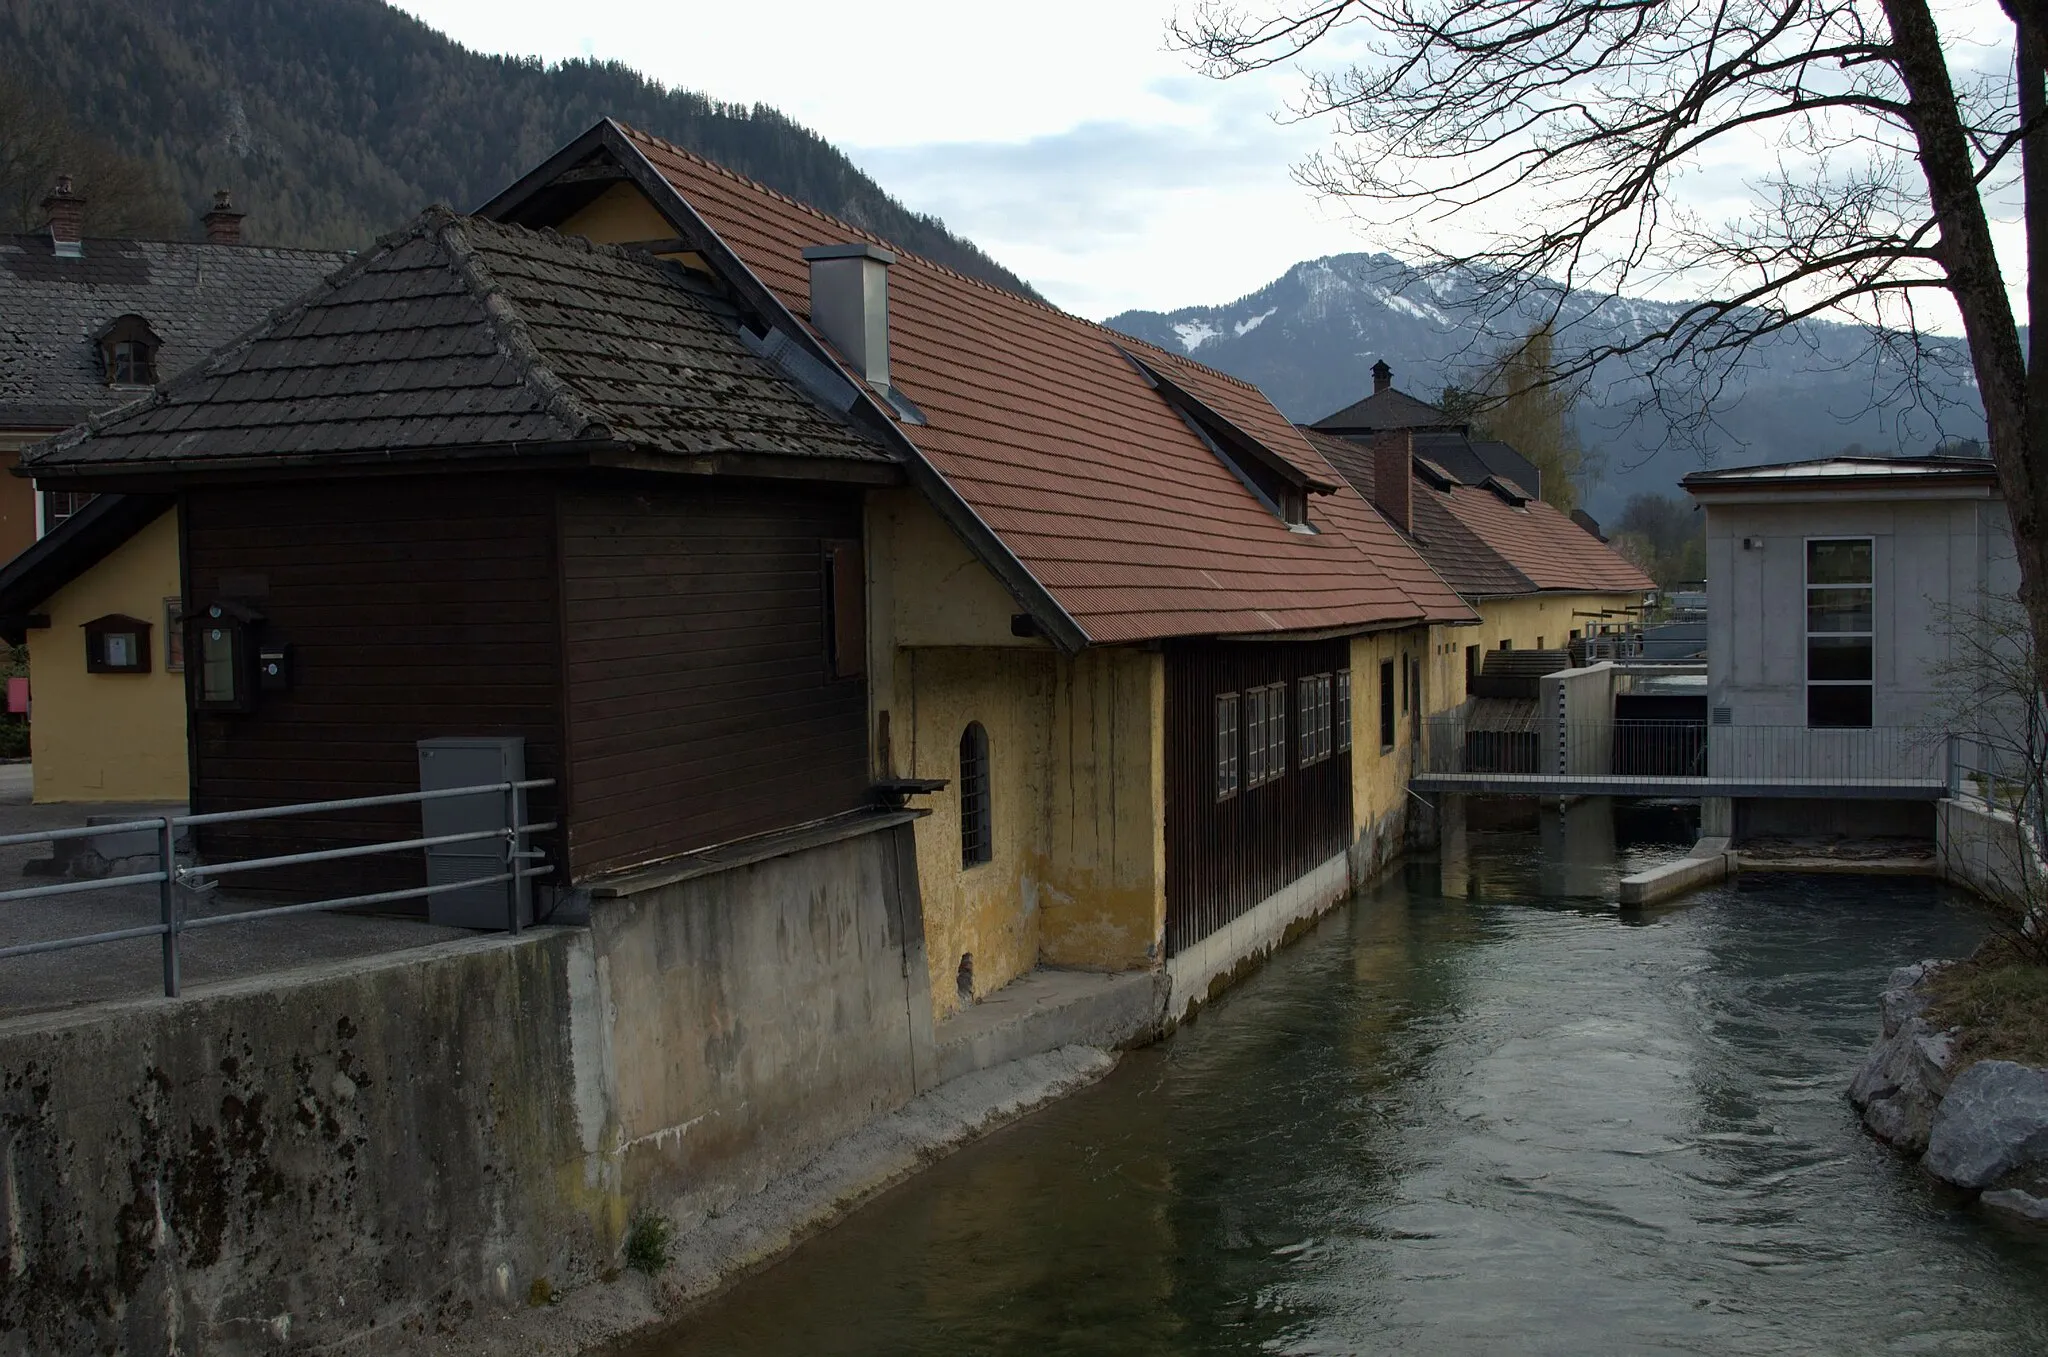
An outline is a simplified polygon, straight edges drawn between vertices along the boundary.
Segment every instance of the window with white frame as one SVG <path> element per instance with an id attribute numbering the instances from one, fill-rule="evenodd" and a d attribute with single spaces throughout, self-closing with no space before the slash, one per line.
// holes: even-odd
<path id="1" fill-rule="evenodd" d="M 1267 690 L 1263 687 L 1248 687 L 1244 693 L 1243 731 L 1244 735 L 1243 777 L 1242 785 L 1247 788 L 1260 786 L 1266 779 Z"/>
<path id="2" fill-rule="evenodd" d="M 1335 738 L 1336 748 L 1341 752 L 1348 752 L 1352 746 L 1351 676 L 1349 669 L 1334 674 Z"/>
<path id="3" fill-rule="evenodd" d="M 1811 727 L 1867 727 L 1872 726 L 1874 686 L 1874 540 L 1866 538 L 1809 538 L 1806 544 L 1806 672 L 1807 724 Z"/>
<path id="4" fill-rule="evenodd" d="M 1297 684 L 1299 765 L 1306 767 L 1328 758 L 1332 749 L 1332 677 L 1329 673 L 1302 677 Z"/>
<path id="5" fill-rule="evenodd" d="M 1287 683 L 1281 682 L 1267 685 L 1267 747 L 1265 773 L 1267 781 L 1275 780 L 1284 775 L 1288 768 L 1287 724 L 1286 711 Z"/>
<path id="6" fill-rule="evenodd" d="M 1216 703 L 1216 794 L 1219 802 L 1229 799 L 1238 792 L 1240 785 L 1239 723 L 1240 705 L 1238 693 L 1228 693 L 1217 696 Z"/>
<path id="7" fill-rule="evenodd" d="M 1283 682 L 1248 688 L 1243 695 L 1243 728 L 1244 746 L 1242 787 L 1249 789 L 1276 780 L 1286 772 L 1288 767 L 1286 705 L 1287 685 Z"/>

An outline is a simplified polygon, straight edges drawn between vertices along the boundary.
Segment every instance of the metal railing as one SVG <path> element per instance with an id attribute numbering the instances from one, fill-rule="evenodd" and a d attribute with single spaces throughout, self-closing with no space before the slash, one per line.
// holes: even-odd
<path id="1" fill-rule="evenodd" d="M 1421 771 L 1432 774 L 1490 774 L 1584 778 L 1606 777 L 1797 785 L 1807 787 L 1885 783 L 1940 783 L 1947 778 L 1954 738 L 1911 727 L 1823 728 L 1769 725 L 1719 726 L 1704 722 L 1657 720 L 1571 721 L 1532 714 L 1472 720 L 1464 715 L 1431 718 L 1425 723 Z"/>
<path id="2" fill-rule="evenodd" d="M 392 903 L 493 884 L 507 884 L 506 930 L 516 934 L 524 928 L 518 883 L 553 872 L 528 845 L 529 836 L 557 828 L 556 821 L 526 822 L 527 792 L 553 786 L 553 779 L 535 779 L 438 790 L 330 800 L 245 810 L 173 816 L 0 836 L 0 848 L 154 832 L 157 864 L 154 871 L 0 891 L 0 904 L 154 884 L 159 888 L 159 919 L 154 923 L 0 947 L 0 960 L 149 937 L 161 938 L 164 994 L 173 998 L 180 994 L 180 936 L 190 931 L 283 916 Z M 246 859 L 178 865 L 177 842 L 182 829 L 422 803 L 488 795 L 504 797 L 502 823 L 489 829 Z M 222 876 L 409 852 L 492 839 L 504 841 L 503 870 L 456 881 L 211 914 L 187 914 L 186 902 L 216 889 Z"/>

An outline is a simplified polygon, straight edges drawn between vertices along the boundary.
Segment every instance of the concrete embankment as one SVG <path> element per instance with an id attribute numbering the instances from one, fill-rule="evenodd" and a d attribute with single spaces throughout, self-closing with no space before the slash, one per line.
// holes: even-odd
<path id="1" fill-rule="evenodd" d="M 458 1333 L 504 1330 L 504 1317 L 617 1275 L 630 1222 L 652 1212 L 674 1221 L 682 1263 L 649 1307 L 696 1295 L 961 1139 L 1101 1072 L 1109 1057 L 1085 1049 L 1014 1059 L 1076 1042 L 1110 1049 L 1156 1032 L 1162 998 L 1158 976 L 1055 978 L 964 1027 L 932 1028 L 907 819 L 822 829 L 776 856 L 626 882 L 593 903 L 590 926 L 481 937 L 189 991 L 186 995 L 0 1022 L 0 1355 L 107 1353 L 448 1350 Z"/>
<path id="2" fill-rule="evenodd" d="M 1727 837 L 1701 838 L 1685 856 L 1622 879 L 1619 884 L 1619 901 L 1623 907 L 1640 907 L 1663 902 L 1693 890 L 1725 879 L 1733 869 L 1734 856 L 1730 851 Z"/>

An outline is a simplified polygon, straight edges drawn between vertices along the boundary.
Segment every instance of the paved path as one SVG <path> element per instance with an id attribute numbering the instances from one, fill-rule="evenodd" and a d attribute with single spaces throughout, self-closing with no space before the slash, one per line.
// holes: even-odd
<path id="1" fill-rule="evenodd" d="M 200 930 L 180 935 L 181 972 L 184 988 L 311 963 L 395 951 L 468 935 L 466 930 L 437 927 L 411 918 L 311 913 Z M 114 1000 L 162 995 L 161 941 L 145 938 L 0 960 L 0 1018 Z M 0 946 L 152 924 L 161 917 L 158 888 L 153 884 L 41 899 L 0 901 Z M 29 764 L 0 765 L 0 836 L 85 824 L 88 815 L 162 815 L 162 805 L 30 805 Z M 47 843 L 0 848 L 0 891 L 53 883 L 63 879 L 23 875 L 26 862 L 51 856 Z M 228 899 L 209 904 L 208 913 L 255 907 L 263 902 Z"/>

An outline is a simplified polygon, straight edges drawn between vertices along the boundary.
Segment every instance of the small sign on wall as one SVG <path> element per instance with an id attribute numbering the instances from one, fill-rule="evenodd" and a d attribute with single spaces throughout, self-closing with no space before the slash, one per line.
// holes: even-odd
<path id="1" fill-rule="evenodd" d="M 30 694 L 28 677 L 8 677 L 6 688 L 6 712 L 11 715 L 27 715 L 29 711 Z"/>

